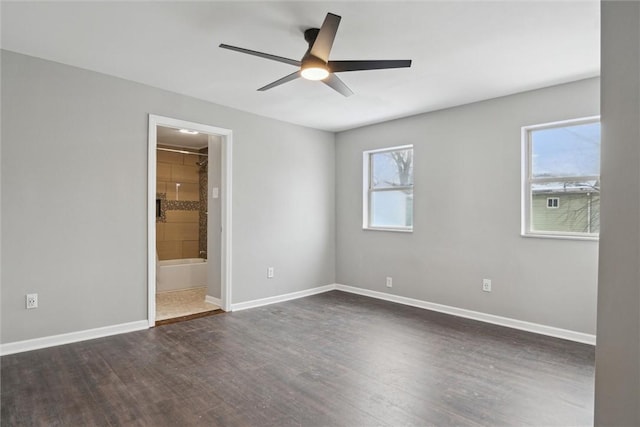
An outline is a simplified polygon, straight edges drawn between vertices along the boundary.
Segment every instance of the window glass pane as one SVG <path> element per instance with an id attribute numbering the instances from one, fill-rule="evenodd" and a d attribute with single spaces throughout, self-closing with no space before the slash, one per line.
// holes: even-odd
<path id="1" fill-rule="evenodd" d="M 370 226 L 377 227 L 412 227 L 413 223 L 413 192 L 410 190 L 390 190 L 386 191 L 371 192 L 370 211 L 371 209 L 371 221 Z"/>
<path id="2" fill-rule="evenodd" d="M 372 179 L 371 188 L 387 188 L 399 186 L 413 185 L 413 149 L 395 150 L 394 151 L 371 154 Z"/>
<path id="3" fill-rule="evenodd" d="M 540 184 L 532 184 L 531 215 L 531 231 L 586 233 L 599 233 L 600 200 L 599 181 L 583 181 L 581 182 L 556 182 Z M 547 209 L 549 198 L 557 199 L 557 205 L 552 209 Z"/>
<path id="4" fill-rule="evenodd" d="M 531 131 L 532 151 L 532 174 L 533 178 L 579 176 L 598 176 L 600 172 L 600 122 L 536 130 Z"/>

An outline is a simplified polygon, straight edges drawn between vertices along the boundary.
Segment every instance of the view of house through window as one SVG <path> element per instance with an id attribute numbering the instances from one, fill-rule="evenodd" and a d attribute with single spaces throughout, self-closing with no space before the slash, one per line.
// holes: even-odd
<path id="1" fill-rule="evenodd" d="M 380 150 L 364 151 L 363 156 L 364 179 L 363 216 L 363 227 L 371 229 L 383 229 L 405 231 L 411 231 L 413 226 L 413 146 L 408 145 Z"/>
<path id="2" fill-rule="evenodd" d="M 587 237 L 595 237 L 599 234 L 600 219 L 600 123 L 598 117 L 523 128 L 524 146 L 526 157 L 525 167 L 523 229 L 524 234 Z"/>

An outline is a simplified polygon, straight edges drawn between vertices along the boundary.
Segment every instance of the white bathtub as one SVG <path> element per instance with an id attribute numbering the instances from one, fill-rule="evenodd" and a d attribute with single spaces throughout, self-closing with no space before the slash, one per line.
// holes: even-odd
<path id="1" fill-rule="evenodd" d="M 197 258 L 191 258 L 189 259 L 182 259 L 158 261 L 157 266 L 157 273 L 156 292 L 170 291 L 174 290 L 198 287 L 207 286 L 207 263 L 205 259 Z"/>

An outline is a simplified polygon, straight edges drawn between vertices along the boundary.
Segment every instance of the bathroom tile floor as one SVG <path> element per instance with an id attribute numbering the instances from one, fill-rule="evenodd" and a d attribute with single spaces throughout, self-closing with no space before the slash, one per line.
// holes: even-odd
<path id="1" fill-rule="evenodd" d="M 197 315 L 215 314 L 222 311 L 219 306 L 205 301 L 207 287 L 199 287 L 181 290 L 161 292 L 156 294 L 156 322 L 162 322 L 170 319 L 174 319 L 186 317 L 201 317 Z"/>

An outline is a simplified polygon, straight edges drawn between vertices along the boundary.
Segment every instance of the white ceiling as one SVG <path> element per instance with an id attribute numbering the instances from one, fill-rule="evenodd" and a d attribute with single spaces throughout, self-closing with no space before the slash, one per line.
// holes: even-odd
<path id="1" fill-rule="evenodd" d="M 161 145 L 176 147 L 190 148 L 197 150 L 208 147 L 208 139 L 209 135 L 200 133 L 194 134 L 189 134 L 181 133 L 179 129 L 161 126 L 157 126 L 156 130 L 157 132 L 157 143 Z"/>
<path id="2" fill-rule="evenodd" d="M 341 2 L 210 2 L 1 2 L 1 47 L 5 49 L 104 73 L 276 119 L 324 130 L 339 131 L 368 124 L 599 75 L 599 1 L 510 1 L 425 2 L 369 1 Z M 307 47 L 302 34 L 305 28 L 320 26 L 327 12 L 341 15 L 342 19 L 330 59 L 413 59 L 413 66 L 407 69 L 339 73 L 340 77 L 356 94 L 346 99 L 323 84 L 300 79 L 265 92 L 256 92 L 258 88 L 296 70 L 292 66 L 218 48 L 220 42 L 300 60 Z"/>

